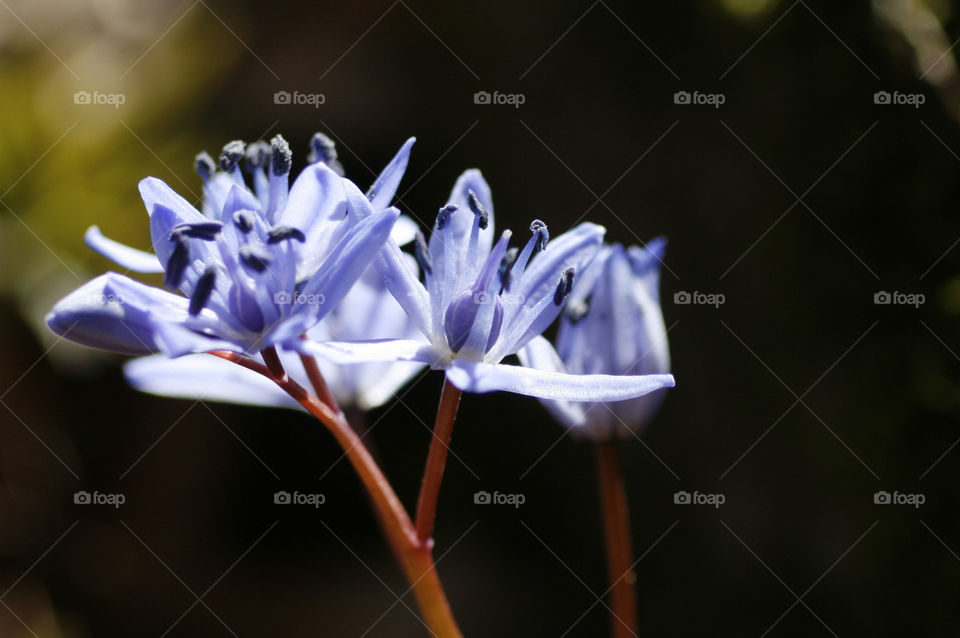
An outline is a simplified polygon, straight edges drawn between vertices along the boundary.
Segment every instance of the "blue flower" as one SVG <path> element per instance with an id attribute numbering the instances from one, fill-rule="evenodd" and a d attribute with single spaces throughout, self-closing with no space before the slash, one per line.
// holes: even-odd
<path id="1" fill-rule="evenodd" d="M 160 354 L 132 359 L 124 367 L 125 377 L 134 388 L 150 393 L 181 398 L 220 401 L 239 404 L 302 409 L 284 390 L 262 375 L 223 359 L 203 354 L 192 354 L 174 360 Z M 415 338 L 419 332 L 389 292 L 375 269 L 370 267 L 335 308 L 307 333 L 307 338 L 314 341 L 338 340 L 353 341 L 384 338 Z M 369 410 L 383 404 L 424 367 L 422 363 L 397 362 L 389 361 L 340 367 L 320 358 L 317 364 L 339 407 Z M 280 349 L 279 356 L 286 372 L 305 388 L 311 383 L 298 354 Z M 393 229 L 392 238 L 401 245 L 412 242 L 415 223 L 402 215 Z M 262 362 L 258 354 L 255 359 Z"/>
<path id="2" fill-rule="evenodd" d="M 391 199 L 398 178 L 388 174 L 382 181 L 382 192 L 362 218 L 350 212 L 345 190 L 346 180 L 322 161 L 310 164 L 288 188 L 292 154 L 285 140 L 277 135 L 269 146 L 259 143 L 246 148 L 239 140 L 225 145 L 217 166 L 207 154 L 198 155 L 197 169 L 204 181 L 203 214 L 158 178 L 144 178 L 139 187 L 149 215 L 154 255 L 125 246 L 103 237 L 95 226 L 85 236 L 89 245 L 130 271 L 163 273 L 165 286 L 182 291 L 185 297 L 140 283 L 118 273 L 105 273 L 58 302 L 46 319 L 52 331 L 84 345 L 133 354 L 160 352 L 172 357 L 220 349 L 250 354 L 295 340 L 318 323 L 347 293 L 389 237 L 399 212 L 378 203 Z M 239 168 L 243 160 L 252 174 L 253 190 L 249 190 Z"/>
<path id="3" fill-rule="evenodd" d="M 656 239 L 645 248 L 610 245 L 603 248 L 575 285 L 562 315 L 556 341 L 556 351 L 544 337 L 533 338 L 517 355 L 525 365 L 555 373 L 628 375 L 623 378 L 666 375 L 671 369 L 666 331 L 659 301 L 659 269 L 665 244 L 664 240 Z M 580 402 L 565 400 L 543 400 L 543 404 L 557 420 L 577 434 L 596 439 L 604 439 L 627 435 L 644 427 L 663 399 L 663 391 L 622 401 Z"/>
<path id="4" fill-rule="evenodd" d="M 414 251 L 424 275 L 424 283 L 406 263 L 397 243 L 389 240 L 375 263 L 388 288 L 422 334 L 420 339 L 389 339 L 356 343 L 304 341 L 291 346 L 341 364 L 380 360 L 417 361 L 445 371 L 448 379 L 461 390 L 480 393 L 501 390 L 553 399 L 607 401 L 634 397 L 674 384 L 670 374 L 639 377 L 596 374 L 569 374 L 501 363 L 504 358 L 516 353 L 549 326 L 558 315 L 577 275 L 601 247 L 604 228 L 586 222 L 550 241 L 546 225 L 537 219 L 530 226 L 531 235 L 521 247 L 509 248 L 511 233 L 508 229 L 495 239 L 490 189 L 478 170 L 468 170 L 460 176 L 446 205 L 439 211 L 429 242 L 421 235 L 417 239 Z M 345 183 L 349 211 L 362 219 L 374 214 L 377 203 L 366 198 L 353 184 Z M 409 156 L 409 145 L 392 160 L 393 175 L 401 174 Z"/>

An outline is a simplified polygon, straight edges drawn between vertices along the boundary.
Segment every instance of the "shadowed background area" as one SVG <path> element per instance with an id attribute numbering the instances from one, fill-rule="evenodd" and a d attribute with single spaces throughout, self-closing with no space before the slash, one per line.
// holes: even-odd
<path id="1" fill-rule="evenodd" d="M 947 635 L 960 630 L 960 504 L 954 486 L 960 474 L 960 276 L 960 91 L 951 44 L 960 36 L 960 17 L 948 1 L 699 0 L 646 7 L 629 2 L 433 4 L 408 0 L 342 3 L 175 2 L 0 0 L 0 595 L 0 636 L 426 636 L 349 465 L 324 428 L 298 413 L 149 397 L 124 386 L 119 359 L 60 343 L 41 324 L 55 299 L 111 265 L 84 247 L 82 233 L 91 223 L 132 246 L 150 245 L 136 181 L 157 175 L 194 202 L 201 191 L 192 156 L 236 138 L 251 141 L 281 133 L 291 142 L 299 172 L 313 131 L 334 137 L 347 174 L 364 189 L 408 135 L 418 136 L 397 205 L 427 227 L 462 169 L 480 167 L 492 187 L 498 227 L 523 231 L 534 216 L 546 220 L 554 236 L 584 218 L 606 225 L 609 240 L 630 244 L 669 237 L 661 290 L 677 382 L 649 430 L 622 445 L 633 516 L 642 635 Z M 591 449 L 563 433 L 534 399 L 508 395 L 465 396 L 440 501 L 436 554 L 456 614 L 467 636 L 598 636 L 607 630 L 606 585 Z M 416 497 L 442 377 L 433 371 L 368 417 L 383 468 L 408 506 Z M 273 505 L 276 490 L 322 492 L 327 500 L 319 509 Z M 73 504 L 78 489 L 125 495 L 119 508 Z M 525 495 L 519 508 L 473 503 L 478 490 Z M 680 490 L 725 497 L 720 507 L 674 504 Z M 923 497 L 921 506 L 874 503 L 878 491 Z"/>

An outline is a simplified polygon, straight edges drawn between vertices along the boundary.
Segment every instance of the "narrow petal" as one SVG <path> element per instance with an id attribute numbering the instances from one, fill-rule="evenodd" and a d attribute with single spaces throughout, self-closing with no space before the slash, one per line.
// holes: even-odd
<path id="1" fill-rule="evenodd" d="M 90 281 L 58 302 L 46 317 L 46 323 L 55 333 L 82 345 L 127 354 L 143 354 L 155 352 L 159 349 L 153 337 L 160 320 L 185 321 L 188 317 L 188 300 L 158 288 L 148 286 L 116 273 L 107 273 Z"/>
<path id="2" fill-rule="evenodd" d="M 163 273 L 163 267 L 156 255 L 130 247 L 105 237 L 97 226 L 91 226 L 86 232 L 84 238 L 88 247 L 128 270 L 140 273 Z"/>
<path id="3" fill-rule="evenodd" d="M 540 335 L 530 340 L 528 344 L 518 351 L 517 355 L 522 365 L 539 370 L 557 373 L 567 373 L 565 366 L 556 351 L 547 339 Z M 571 427 L 585 424 L 586 414 L 585 408 L 591 404 L 576 402 L 542 399 L 541 402 L 550 414 L 562 424 Z"/>
<path id="4" fill-rule="evenodd" d="M 385 242 L 389 239 L 391 230 L 399 214 L 396 209 L 391 208 L 365 219 L 356 224 L 331 251 L 315 274 L 303 288 L 303 294 L 308 300 L 313 299 L 318 302 L 307 306 L 316 319 L 321 318 L 336 306 L 376 257 Z"/>
<path id="5" fill-rule="evenodd" d="M 418 224 L 412 219 L 405 215 L 401 215 L 398 219 L 390 236 L 398 245 L 403 246 L 412 242 L 415 238 L 416 234 L 419 230 Z"/>
<path id="6" fill-rule="evenodd" d="M 570 267 L 575 270 L 574 281 L 576 285 L 577 273 L 585 269 L 602 244 L 605 229 L 601 226 L 586 222 L 552 240 L 545 250 L 536 255 L 511 289 L 506 299 L 503 337 L 497 346 L 495 354 L 499 359 L 515 352 L 528 341 L 550 325 L 562 309 L 562 305 L 540 303 L 547 297 L 553 298 L 563 272 Z"/>
<path id="7" fill-rule="evenodd" d="M 241 366 L 207 354 L 196 354 L 174 359 L 161 355 L 138 358 L 125 363 L 124 374 L 129 384 L 136 389 L 150 394 L 203 401 L 215 401 L 246 405 L 302 409 L 297 402 L 266 377 Z"/>
<path id="8" fill-rule="evenodd" d="M 430 344 L 419 340 L 395 339 L 383 339 L 357 342 L 339 342 L 335 341 L 319 342 L 308 340 L 299 340 L 288 343 L 286 347 L 317 356 L 337 364 L 365 363 L 386 361 L 419 362 L 434 365 L 438 363 L 438 358 Z"/>
<path id="9" fill-rule="evenodd" d="M 521 366 L 481 363 L 455 359 L 447 371 L 447 378 L 460 389 L 467 392 L 480 393 L 495 391 L 507 391 L 547 399 L 590 402 L 623 400 L 644 395 L 664 387 L 673 387 L 675 383 L 672 375 L 619 376 L 607 375 L 576 375 L 538 370 Z"/>
<path id="10" fill-rule="evenodd" d="M 321 234 L 327 222 L 334 221 L 338 222 L 343 219 L 346 208 L 342 185 L 342 178 L 324 164 L 312 164 L 304 169 L 291 185 L 285 209 L 276 223 L 299 229 L 309 238 L 313 235 Z"/>
<path id="11" fill-rule="evenodd" d="M 225 350 L 237 352 L 242 352 L 243 348 L 231 342 L 202 334 L 189 329 L 180 324 L 161 321 L 157 323 L 154 329 L 154 339 L 160 351 L 169 357 L 173 358 L 195 353 L 207 352 L 213 350 Z"/>
<path id="12" fill-rule="evenodd" d="M 374 211 L 382 211 L 391 205 L 397 189 L 406 169 L 411 149 L 415 141 L 415 137 L 411 137 L 405 143 L 380 174 L 370 188 L 369 197 Z"/>

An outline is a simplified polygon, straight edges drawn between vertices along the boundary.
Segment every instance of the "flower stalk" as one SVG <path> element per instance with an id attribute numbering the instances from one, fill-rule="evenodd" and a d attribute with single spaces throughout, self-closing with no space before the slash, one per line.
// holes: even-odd
<path id="1" fill-rule="evenodd" d="M 461 397 L 461 391 L 448 380 L 445 380 L 441 395 L 419 496 L 415 519 L 416 536 L 420 544 L 427 547 L 432 546 L 432 536 L 440 490 L 450 443 Z"/>
<path id="2" fill-rule="evenodd" d="M 635 585 L 636 579 L 631 538 L 629 511 L 624 480 L 615 440 L 602 440 L 595 443 L 595 450 L 599 491 L 605 534 L 608 574 L 611 584 L 609 590 L 611 597 L 611 637 L 616 638 L 636 638 L 638 625 Z"/>
<path id="3" fill-rule="evenodd" d="M 436 638 L 463 638 L 454 618 L 434 564 L 430 547 L 420 543 L 415 529 L 407 512 L 379 467 L 356 433 L 340 412 L 336 412 L 285 373 L 274 349 L 262 351 L 267 366 L 245 356 L 226 351 L 214 351 L 210 353 L 255 371 L 271 379 L 327 427 L 345 453 L 371 499 L 375 513 L 388 542 L 415 595 L 425 623 Z"/>

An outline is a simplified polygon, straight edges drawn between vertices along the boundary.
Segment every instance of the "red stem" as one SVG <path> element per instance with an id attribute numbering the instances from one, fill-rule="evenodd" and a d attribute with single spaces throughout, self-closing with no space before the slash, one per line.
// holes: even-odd
<path id="1" fill-rule="evenodd" d="M 420 543 L 426 546 L 432 545 L 432 536 L 439 494 L 456 417 L 462 392 L 446 379 L 441 395 L 417 506 L 415 521 L 416 535 Z"/>
<path id="2" fill-rule="evenodd" d="M 386 478 L 358 436 L 340 413 L 336 412 L 285 374 L 275 349 L 271 348 L 262 352 L 266 365 L 232 352 L 212 350 L 211 354 L 236 363 L 270 378 L 326 426 L 342 448 L 360 478 L 370 497 L 376 514 L 389 544 L 414 592 L 425 621 L 435 638 L 462 638 L 449 606 L 435 567 L 430 549 L 420 543 L 408 514 Z"/>
<path id="3" fill-rule="evenodd" d="M 637 633 L 638 624 L 635 587 L 636 575 L 634 571 L 629 512 L 623 475 L 615 441 L 600 441 L 595 445 L 600 498 L 605 530 L 608 573 L 611 583 L 611 635 L 615 638 L 634 638 Z"/>

